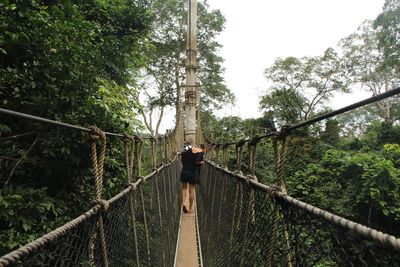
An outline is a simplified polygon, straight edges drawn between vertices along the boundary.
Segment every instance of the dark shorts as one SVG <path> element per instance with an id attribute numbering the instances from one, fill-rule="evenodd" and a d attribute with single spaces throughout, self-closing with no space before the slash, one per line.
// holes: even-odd
<path id="1" fill-rule="evenodd" d="M 180 180 L 182 183 L 186 183 L 188 182 L 190 184 L 198 184 L 199 182 L 197 178 L 196 180 L 195 174 L 194 172 L 189 170 L 184 170 L 184 168 L 181 172 Z"/>

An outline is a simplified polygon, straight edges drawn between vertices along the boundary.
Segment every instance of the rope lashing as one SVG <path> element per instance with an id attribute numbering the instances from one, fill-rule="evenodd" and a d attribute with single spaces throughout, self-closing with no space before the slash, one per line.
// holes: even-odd
<path id="1" fill-rule="evenodd" d="M 227 167 L 227 153 L 229 145 L 227 144 L 223 144 L 222 148 L 223 150 L 223 166 L 226 167 Z"/>
<path id="2" fill-rule="evenodd" d="M 91 157 L 93 170 L 95 177 L 95 185 L 96 201 L 101 203 L 104 212 L 108 211 L 108 202 L 102 199 L 103 184 L 104 162 L 105 158 L 106 142 L 106 137 L 105 133 L 96 127 L 91 125 L 91 135 L 90 133 L 91 141 Z M 107 254 L 107 250 L 105 238 L 103 219 L 103 214 L 101 213 L 99 217 L 98 226 L 99 226 L 100 246 L 102 260 L 105 267 L 109 266 Z M 97 142 L 99 142 L 100 150 L 98 156 L 97 151 Z"/>
<path id="3" fill-rule="evenodd" d="M 136 167 L 136 171 L 135 176 L 136 174 L 136 179 L 141 179 L 144 183 L 145 179 L 141 176 L 141 166 L 142 152 L 142 148 L 143 142 L 141 138 L 137 136 L 134 136 L 135 140 L 135 150 L 136 158 L 135 156 L 136 162 L 135 160 Z M 139 188 L 141 200 L 141 204 L 143 215 L 143 220 L 145 231 L 146 244 L 147 252 L 147 258 L 150 265 L 150 254 L 149 235 L 147 222 L 145 205 L 144 201 L 143 186 L 140 186 Z"/>
<path id="4" fill-rule="evenodd" d="M 132 183 L 133 179 L 132 180 L 133 166 L 135 155 L 134 141 L 135 141 L 134 137 L 127 134 L 126 133 L 124 137 L 125 149 L 125 160 L 126 164 L 127 172 L 128 183 Z"/>
<path id="5" fill-rule="evenodd" d="M 242 168 L 243 149 L 243 148 L 245 141 L 246 140 L 242 139 L 235 145 L 236 151 L 236 167 L 237 171 L 241 172 Z"/>
<path id="6" fill-rule="evenodd" d="M 160 136 L 158 139 L 159 148 L 160 162 L 162 164 L 164 164 L 164 162 L 163 155 L 164 157 L 163 150 L 163 146 L 164 138 Z"/>
<path id="7" fill-rule="evenodd" d="M 222 145 L 218 144 L 214 144 L 215 150 L 215 162 L 219 163 L 219 156 L 220 146 Z"/>
<path id="8" fill-rule="evenodd" d="M 275 164 L 275 169 L 278 187 L 279 187 L 281 192 L 285 194 L 287 193 L 285 184 L 284 171 L 284 165 L 286 161 L 287 151 L 287 136 L 289 132 L 287 131 L 291 127 L 288 125 L 286 125 L 281 128 L 281 131 L 272 138 L 272 142 L 274 154 Z M 281 210 L 274 211 L 273 222 L 273 231 L 277 231 L 277 223 L 278 219 L 282 220 L 282 228 L 284 240 L 284 250 L 286 255 L 287 261 L 287 266 L 291 267 L 293 264 L 293 258 L 291 248 L 291 244 L 289 234 L 288 226 Z M 278 139 L 281 143 L 280 148 L 278 143 Z M 273 232 L 273 236 L 277 233 Z M 268 252 L 272 253 L 271 251 Z"/>
<path id="9" fill-rule="evenodd" d="M 151 150 L 152 164 L 152 168 L 153 170 L 156 169 L 156 163 L 157 165 L 156 160 L 156 138 L 152 137 L 151 138 Z"/>
<path id="10" fill-rule="evenodd" d="M 255 174 L 256 166 L 256 149 L 257 145 L 260 140 L 258 136 L 256 136 L 258 135 L 254 136 L 250 142 L 248 142 L 249 158 L 249 167 L 250 177 L 257 181 L 257 178 Z"/>
<path id="11" fill-rule="evenodd" d="M 141 174 L 141 168 L 142 152 L 142 148 L 143 142 L 141 138 L 135 135 L 134 137 L 135 143 L 135 161 L 136 169 L 135 174 L 137 179 Z"/>
<path id="12" fill-rule="evenodd" d="M 103 180 L 104 162 L 105 156 L 106 142 L 106 138 L 105 134 L 101 130 L 94 126 L 91 126 L 92 131 L 90 135 L 91 137 L 91 159 L 92 163 L 93 171 L 95 175 L 95 182 L 96 200 L 102 199 Z M 97 153 L 97 146 L 96 144 L 98 140 L 100 143 L 100 147 L 99 156 Z"/>
<path id="13" fill-rule="evenodd" d="M 98 199 L 100 200 L 96 200 L 95 203 L 95 204 L 99 204 L 101 207 L 102 211 L 107 212 L 109 208 L 110 204 L 109 205 L 109 201 L 102 199 Z"/>
<path id="14" fill-rule="evenodd" d="M 168 163 L 169 160 L 168 155 L 168 137 L 165 137 L 164 140 L 164 163 Z"/>
<path id="15" fill-rule="evenodd" d="M 137 236 L 136 222 L 135 213 L 135 203 L 134 192 L 136 189 L 136 185 L 133 181 L 133 165 L 135 157 L 135 137 L 125 134 L 124 138 L 125 146 L 125 160 L 126 164 L 127 172 L 128 185 L 131 186 L 131 189 L 129 197 L 129 201 L 130 215 L 132 223 L 132 231 L 134 243 L 134 248 L 136 259 L 136 266 L 140 266 L 139 250 Z"/>
<path id="16" fill-rule="evenodd" d="M 281 192 L 286 193 L 285 181 L 284 180 L 284 165 L 286 161 L 287 151 L 287 137 L 288 133 L 287 129 L 291 128 L 290 127 L 289 125 L 284 125 L 286 126 L 283 126 L 280 132 L 275 135 L 272 139 L 272 143 L 273 147 L 275 164 L 275 169 L 277 181 L 278 186 L 281 187 Z M 279 140 L 281 141 L 281 145 L 279 148 L 278 141 Z"/>

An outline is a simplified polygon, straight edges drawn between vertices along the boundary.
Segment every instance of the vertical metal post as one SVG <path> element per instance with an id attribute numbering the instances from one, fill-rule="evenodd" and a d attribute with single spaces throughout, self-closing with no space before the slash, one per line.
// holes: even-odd
<path id="1" fill-rule="evenodd" d="M 197 84 L 196 67 L 196 62 L 197 46 L 196 42 L 197 34 L 197 0 L 188 0 L 188 18 L 187 37 L 186 54 L 187 52 L 186 67 L 186 79 L 185 102 L 185 140 L 192 140 L 192 142 L 196 142 L 196 104 L 197 100 L 196 91 Z"/>

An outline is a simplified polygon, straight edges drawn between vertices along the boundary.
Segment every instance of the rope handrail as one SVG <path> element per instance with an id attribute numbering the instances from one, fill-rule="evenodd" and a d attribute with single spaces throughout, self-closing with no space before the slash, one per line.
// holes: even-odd
<path id="1" fill-rule="evenodd" d="M 67 128 L 80 131 L 83 132 L 89 132 L 87 133 L 93 132 L 91 128 L 84 127 L 66 123 L 61 122 L 37 116 L 24 113 L 6 109 L 0 108 L 0 114 L 6 115 L 29 120 L 41 123 L 49 124 L 54 126 Z M 115 137 L 124 138 L 127 136 L 124 134 L 122 134 L 110 132 L 104 132 L 106 136 L 110 136 Z M 134 136 L 137 138 L 143 139 L 150 140 L 155 137 L 147 136 Z M 175 132 L 175 128 L 174 130 L 168 131 L 168 135 L 163 135 L 166 136 L 170 135 Z M 0 140 L 6 140 L 5 137 Z"/>
<path id="2" fill-rule="evenodd" d="M 54 244 L 74 229 L 79 227 L 90 219 L 92 219 L 99 215 L 102 211 L 104 212 L 104 202 L 97 202 L 93 207 L 81 215 L 54 230 L 31 242 L 7 254 L 0 257 L 0 267 L 12 265 L 14 263 L 18 262 L 49 245 L 49 243 Z M 169 168 L 174 168 L 174 165 L 178 166 L 179 161 L 177 156 L 168 163 L 162 165 L 149 174 L 144 177 L 141 177 L 118 194 L 106 201 L 107 205 L 116 205 L 133 192 L 137 192 L 140 187 L 147 185 L 148 184 L 144 181 L 157 179 L 156 175 L 162 175 L 164 171 L 169 175 L 170 171 L 166 171 Z M 178 210 L 177 205 L 173 208 L 175 213 L 178 214 Z M 173 174 L 169 179 L 175 180 Z M 144 217 L 144 214 L 140 215 Z M 172 204 L 175 206 L 175 203 Z"/>
<path id="3" fill-rule="evenodd" d="M 142 136 L 105 132 L 95 126 L 83 127 L 32 115 L 0 108 L 0 114 L 65 128 L 88 133 L 90 136 L 92 168 L 95 180 L 95 204 L 96 213 L 89 216 L 82 215 L 32 242 L 1 257 L 0 254 L 0 267 L 12 265 L 17 262 L 21 262 L 28 266 L 36 266 L 44 264 L 51 266 L 67 265 L 116 266 L 127 265 L 128 262 L 134 262 L 138 265 L 168 265 L 173 259 L 172 251 L 175 245 L 170 241 L 175 239 L 175 231 L 161 232 L 164 228 L 174 229 L 179 214 L 178 195 L 178 182 L 175 178 L 178 174 L 180 163 L 177 159 L 176 147 L 183 142 L 181 123 L 177 123 L 174 129 L 168 130 L 165 135 L 159 135 L 155 138 L 151 136 Z M 108 200 L 103 199 L 103 184 L 104 162 L 106 150 L 106 136 L 117 137 L 124 141 L 127 182 L 127 187 Z M 158 144 L 160 148 L 159 155 L 155 151 L 152 155 L 154 164 L 151 173 L 143 177 L 141 172 L 142 158 L 142 147 L 145 140 L 150 140 L 153 147 Z M 5 137 L 1 140 L 15 139 L 21 136 Z M 161 164 L 157 167 L 155 159 L 159 156 Z M 164 187 L 159 188 L 160 180 Z M 157 206 L 153 203 L 157 198 Z M 78 248 L 75 244 L 81 244 Z"/>
<path id="4" fill-rule="evenodd" d="M 274 196 L 276 199 L 281 200 L 290 205 L 300 209 L 317 216 L 318 217 L 326 220 L 338 226 L 340 226 L 353 231 L 364 237 L 379 243 L 383 245 L 388 246 L 400 252 L 400 238 L 387 234 L 381 232 L 374 229 L 352 221 L 342 217 L 321 209 L 310 204 L 306 203 L 279 191 L 279 189 L 271 186 L 266 185 L 255 180 L 249 178 L 237 172 L 233 172 L 214 163 L 208 160 L 205 161 L 215 168 L 251 184 L 256 187 Z"/>
<path id="5" fill-rule="evenodd" d="M 98 214 L 101 209 L 101 204 L 96 204 L 95 206 L 83 214 L 73 220 L 54 230 L 31 242 L 18 249 L 11 252 L 1 257 L 0 258 L 0 267 L 7 266 L 19 260 L 28 254 L 34 252 L 43 247 L 50 242 L 54 242 L 56 240 L 60 238 L 73 228 L 75 228 L 88 219 Z"/>
<path id="6" fill-rule="evenodd" d="M 201 176 L 202 185 L 199 190 L 198 199 L 198 207 L 202 245 L 202 253 L 206 265 L 215 266 L 397 266 L 400 261 L 400 238 L 347 219 L 299 200 L 286 194 L 280 186 L 268 186 L 246 176 L 239 171 L 232 172 L 220 165 L 206 160 Z"/>
<path id="7" fill-rule="evenodd" d="M 250 142 L 259 141 L 263 139 L 268 138 L 281 134 L 286 134 L 292 131 L 327 119 L 344 113 L 361 107 L 370 104 L 377 102 L 396 95 L 400 94 L 400 87 L 391 90 L 371 97 L 336 110 L 316 117 L 306 121 L 297 124 L 292 126 L 285 127 L 280 131 L 272 131 L 265 134 L 257 136 L 253 136 L 247 139 L 243 139 L 236 141 L 229 142 L 223 143 L 216 143 L 205 136 L 206 143 L 216 146 L 228 146 L 240 144 L 242 145 Z"/>

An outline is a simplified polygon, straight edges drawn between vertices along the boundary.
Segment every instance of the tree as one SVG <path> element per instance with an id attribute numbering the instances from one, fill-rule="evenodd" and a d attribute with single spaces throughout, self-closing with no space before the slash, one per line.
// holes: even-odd
<path id="1" fill-rule="evenodd" d="M 301 199 L 306 199 L 310 203 L 356 221 L 384 231 L 388 233 L 396 233 L 399 228 L 399 224 L 395 222 L 400 218 L 399 205 L 399 196 L 398 192 L 400 184 L 399 174 L 392 161 L 383 157 L 380 152 L 360 153 L 355 153 L 332 149 L 325 151 L 320 162 L 310 164 L 304 168 L 298 170 L 292 177 L 288 178 L 287 184 L 289 191 L 292 195 Z"/>
<path id="2" fill-rule="evenodd" d="M 373 96 L 386 92 L 398 85 L 400 81 L 398 75 L 393 67 L 389 66 L 385 63 L 385 57 L 383 49 L 379 46 L 378 39 L 378 33 L 372 26 L 372 21 L 366 21 L 360 26 L 356 32 L 341 40 L 341 45 L 343 52 L 343 60 L 347 76 L 353 85 L 360 85 L 362 90 L 364 89 L 372 93 Z M 378 114 L 387 121 L 393 120 L 392 110 L 394 105 L 398 105 L 398 97 L 393 97 L 389 99 L 376 102 Z"/>
<path id="3" fill-rule="evenodd" d="M 340 131 L 339 122 L 336 120 L 330 119 L 332 120 L 327 120 L 325 124 L 325 131 L 321 134 L 321 138 L 324 142 L 333 146 L 337 145 L 337 144 L 339 140 L 339 135 Z"/>
<path id="4" fill-rule="evenodd" d="M 150 63 L 144 69 L 144 78 L 141 83 L 141 87 L 144 88 L 144 94 L 146 105 L 142 113 L 149 131 L 154 135 L 158 135 L 158 126 L 162 120 L 165 107 L 175 107 L 177 116 L 180 111 L 182 103 L 182 85 L 184 81 L 185 59 L 186 25 L 187 9 L 183 0 L 171 0 L 165 1 L 153 0 L 151 5 L 155 18 L 153 25 L 153 32 L 151 37 L 152 47 L 149 51 Z M 223 69 L 221 65 L 223 61 L 217 54 L 220 45 L 215 40 L 216 35 L 222 31 L 225 20 L 219 10 L 210 10 L 207 2 L 198 3 L 198 48 L 197 73 L 200 84 L 199 92 L 201 97 L 200 101 L 202 109 L 220 108 L 222 104 L 232 102 L 234 98 L 231 92 L 225 85 L 222 77 Z M 150 122 L 154 120 L 149 117 L 158 110 L 155 128 Z"/>
<path id="5" fill-rule="evenodd" d="M 265 74 L 266 78 L 273 83 L 266 94 L 261 98 L 260 105 L 263 110 L 276 112 L 275 116 L 280 124 L 293 123 L 306 120 L 318 110 L 322 108 L 326 101 L 330 99 L 335 91 L 348 92 L 346 81 L 341 75 L 340 60 L 336 52 L 332 48 L 328 48 L 322 56 L 300 58 L 290 57 L 284 59 L 278 58 L 271 67 L 266 69 Z"/>
<path id="6" fill-rule="evenodd" d="M 366 132 L 368 126 L 374 121 L 380 119 L 377 115 L 376 108 L 374 105 L 369 105 L 342 114 L 337 116 L 336 119 L 338 120 L 341 127 L 341 132 L 342 136 L 349 137 L 358 137 L 362 135 Z"/>
<path id="7" fill-rule="evenodd" d="M 135 75 L 146 60 L 141 54 L 147 43 L 146 39 L 151 19 L 144 0 L 76 0 L 54 1 L 43 0 L 7 1 L 0 2 L 0 107 L 78 125 L 87 126 L 95 124 L 101 129 L 114 132 L 134 132 L 139 126 L 135 111 L 139 106 L 136 98 Z M 0 205 L 2 210 L 0 228 L 1 240 L 7 234 L 5 241 L 0 243 L 1 254 L 29 241 L 81 212 L 90 206 L 93 192 L 93 175 L 90 169 L 90 148 L 87 134 L 9 117 L 2 116 L 0 126 L 0 137 L 17 136 L 21 138 L 2 140 L 0 150 Z M 119 146 L 121 141 L 109 138 L 106 155 L 105 176 L 105 198 L 125 186 L 123 153 Z"/>
<path id="8" fill-rule="evenodd" d="M 373 25 L 377 32 L 378 45 L 382 50 L 384 54 L 384 64 L 389 68 L 394 68 L 398 72 L 400 72 L 400 67 L 399 63 L 400 59 L 400 43 L 398 42 L 400 31 L 400 0 L 386 0 L 383 8 L 383 12 L 375 19 Z"/>

